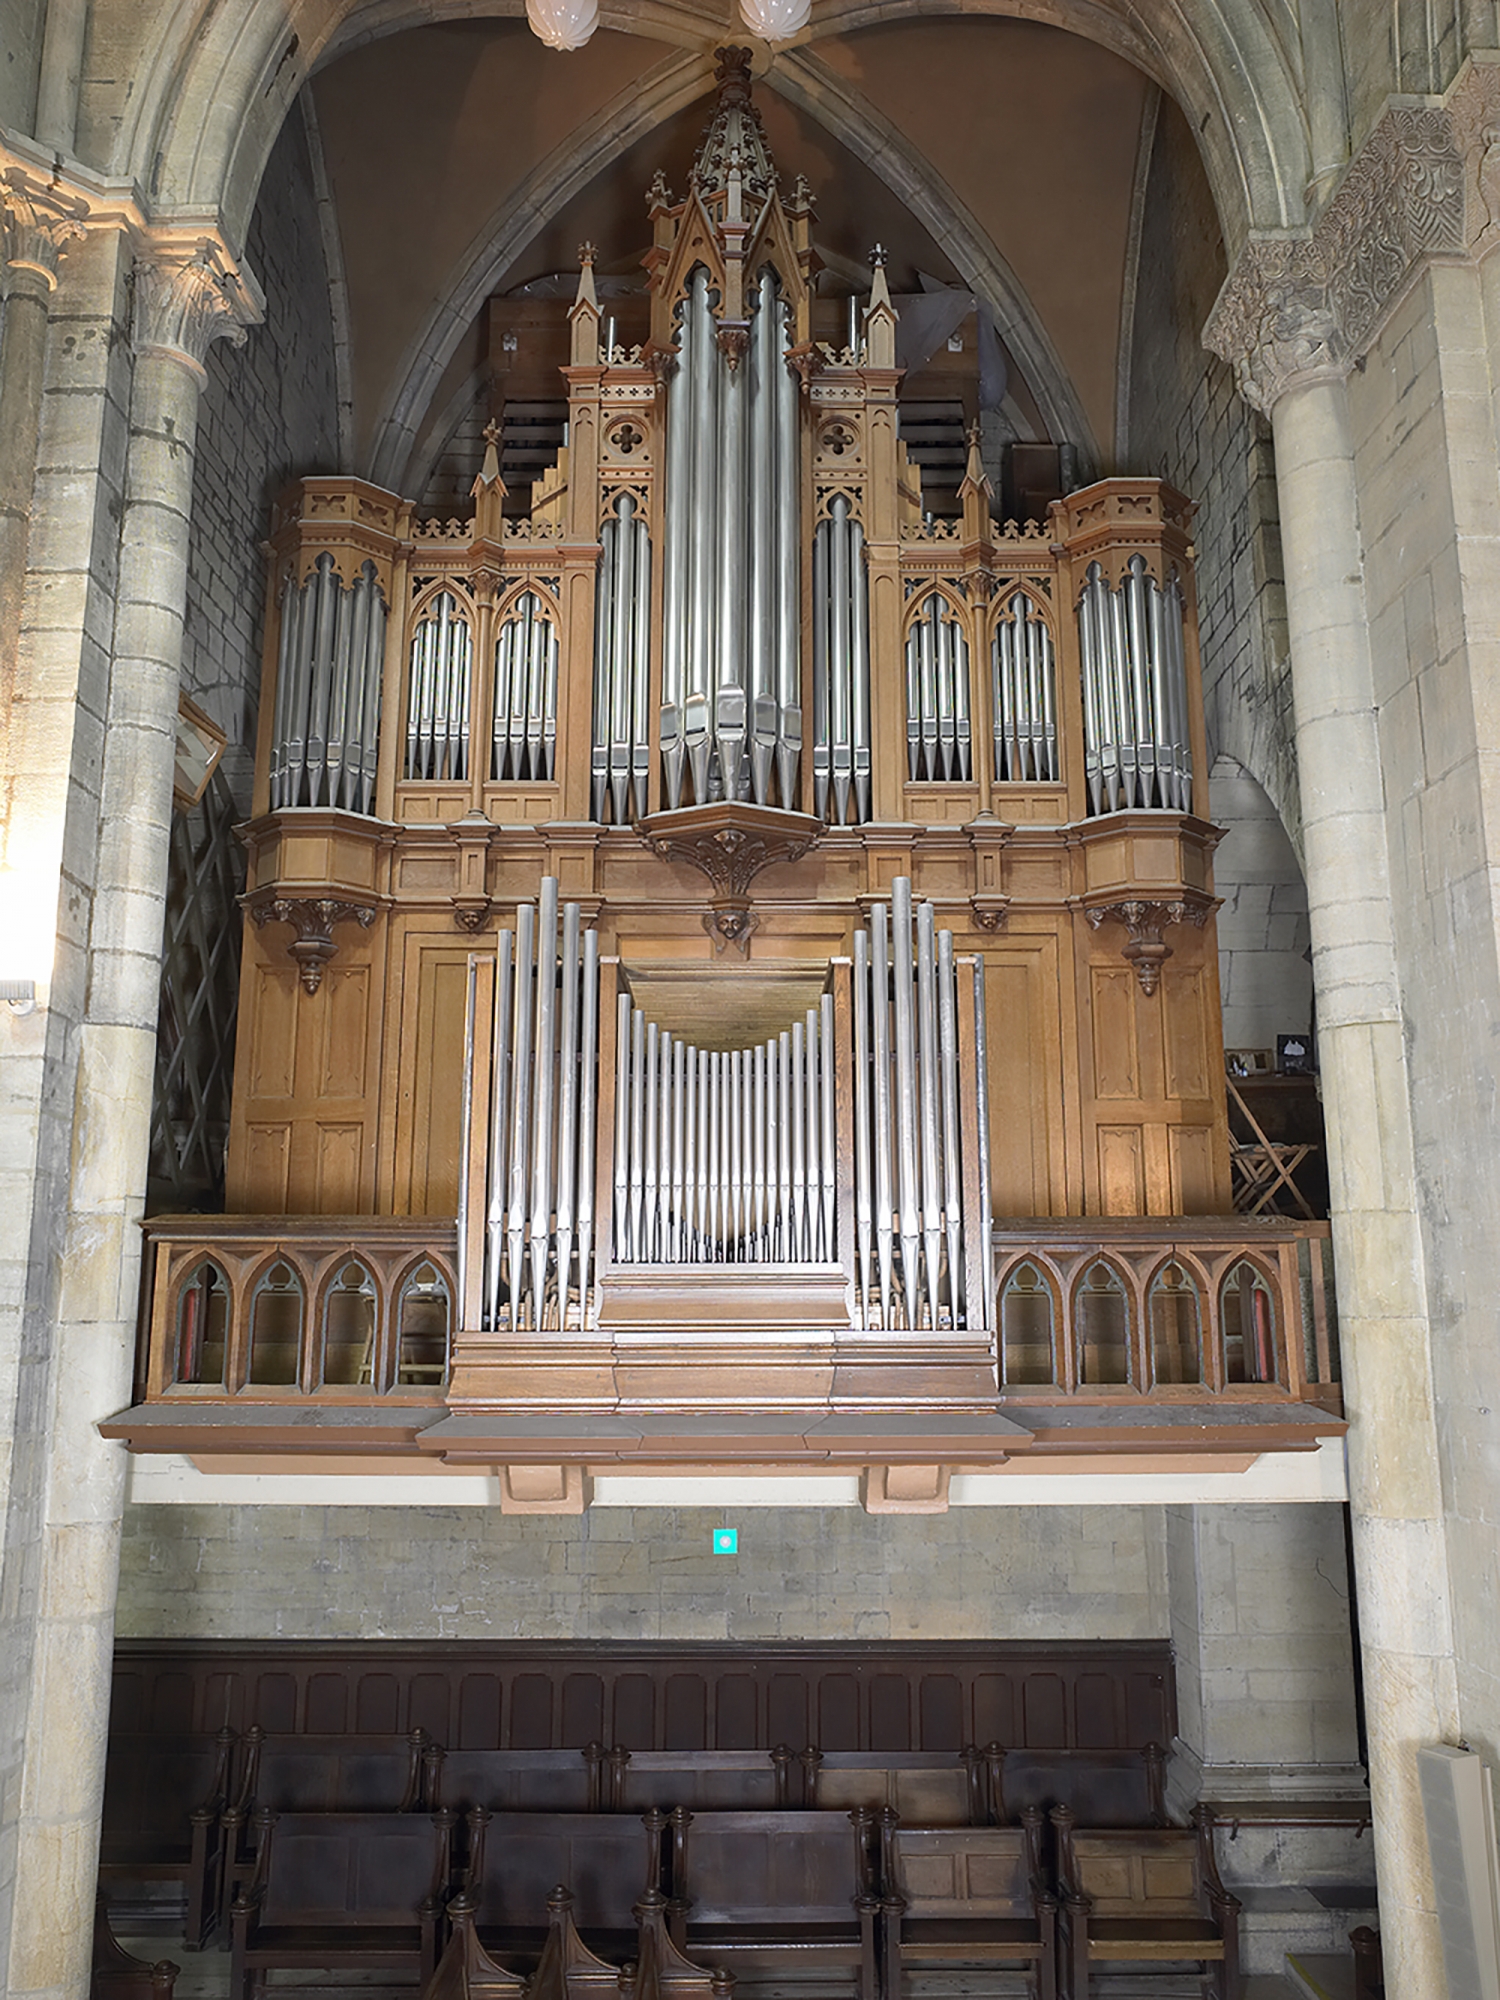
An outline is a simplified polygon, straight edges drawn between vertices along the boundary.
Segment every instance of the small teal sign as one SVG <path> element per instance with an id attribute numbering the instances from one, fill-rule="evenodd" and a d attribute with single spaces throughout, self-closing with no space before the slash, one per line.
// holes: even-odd
<path id="1" fill-rule="evenodd" d="M 713 1531 L 712 1540 L 713 1552 L 717 1555 L 735 1555 L 738 1551 L 738 1534 L 735 1528 L 722 1528 Z"/>

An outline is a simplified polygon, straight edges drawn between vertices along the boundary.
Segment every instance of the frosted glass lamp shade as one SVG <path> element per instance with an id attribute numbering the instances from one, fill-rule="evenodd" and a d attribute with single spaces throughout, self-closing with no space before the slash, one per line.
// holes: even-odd
<path id="1" fill-rule="evenodd" d="M 806 26 L 810 18 L 811 0 L 740 0 L 740 12 L 746 27 L 762 40 L 773 44 L 790 40 Z"/>
<path id="2" fill-rule="evenodd" d="M 598 16 L 597 0 L 526 0 L 527 17 L 532 29 L 547 46 L 563 51 L 577 50 L 587 43 L 597 26 Z"/>

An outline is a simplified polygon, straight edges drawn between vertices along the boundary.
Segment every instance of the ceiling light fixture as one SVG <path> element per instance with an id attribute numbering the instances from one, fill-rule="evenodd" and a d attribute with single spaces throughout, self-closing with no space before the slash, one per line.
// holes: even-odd
<path id="1" fill-rule="evenodd" d="M 572 51 L 586 45 L 598 24 L 598 0 L 526 0 L 527 17 L 531 28 L 547 46 L 562 51 Z"/>
<path id="2" fill-rule="evenodd" d="M 772 45 L 790 40 L 806 27 L 810 18 L 811 0 L 740 0 L 740 14 L 747 28 L 760 39 Z"/>

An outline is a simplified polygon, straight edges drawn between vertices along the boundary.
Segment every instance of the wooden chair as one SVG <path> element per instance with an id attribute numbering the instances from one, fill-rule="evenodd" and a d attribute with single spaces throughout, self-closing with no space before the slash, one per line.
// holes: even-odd
<path id="1" fill-rule="evenodd" d="M 422 1728 L 405 1735 L 271 1735 L 257 1725 L 245 1733 L 237 1792 L 223 1813 L 222 1903 L 226 1932 L 232 1903 L 254 1874 L 256 1857 L 255 1831 L 260 1813 L 375 1813 L 437 1810 L 436 1801 L 429 1798 L 443 1754 Z"/>
<path id="2" fill-rule="evenodd" d="M 597 1948 L 627 1957 L 636 1940 L 635 1906 L 645 1892 L 660 1890 L 666 1815 L 652 1811 L 639 1818 L 625 1814 L 492 1813 L 480 1806 L 467 1814 L 468 1850 L 463 1886 L 475 1905 L 475 1920 L 484 1948 L 509 1962 L 536 1967 L 552 1933 L 548 1897 L 557 1885 L 565 1883 L 580 1926 Z"/>
<path id="3" fill-rule="evenodd" d="M 681 1807 L 672 1813 L 670 1918 L 674 1943 L 682 1953 L 758 1969 L 832 1965 L 851 1968 L 860 2000 L 875 2000 L 877 1985 L 876 1925 L 879 1903 L 874 1887 L 871 1842 L 873 1815 L 861 1808 L 847 1814 L 823 1810 L 695 1814 Z"/>
<path id="4" fill-rule="evenodd" d="M 90 2000 L 171 2000 L 180 1968 L 169 1959 L 148 1963 L 125 1951 L 116 1938 L 111 1927 L 107 1896 L 101 1891 L 96 1896 L 90 1988 Z"/>
<path id="5" fill-rule="evenodd" d="M 258 1813 L 255 1875 L 232 1906 L 231 2000 L 248 2000 L 263 1987 L 266 1970 L 320 1967 L 390 1972 L 415 1983 L 429 1981 L 437 1967 L 440 1918 L 450 1887 L 453 1818 L 449 1813 Z"/>
<path id="6" fill-rule="evenodd" d="M 1167 1964 L 1194 1963 L 1217 2000 L 1240 2000 L 1239 1939 L 1240 1904 L 1222 1885 L 1212 1853 L 1212 1815 L 1200 1805 L 1191 1828 L 1076 1830 L 1072 1812 L 1064 1806 L 1052 1811 L 1059 1890 L 1065 2000 L 1089 2000 L 1094 1965 L 1110 1965 L 1113 1976 L 1128 1966 L 1141 1973 L 1144 1996 Z"/>
<path id="7" fill-rule="evenodd" d="M 221 1818 L 228 1800 L 237 1733 L 226 1727 L 212 1737 L 186 1735 L 174 1740 L 128 1735 L 112 1737 L 107 1755 L 99 1872 L 100 1882 L 120 1906 L 120 1891 L 145 1892 L 151 1884 L 174 1884 L 181 1897 L 184 1941 L 195 1950 L 206 1944 L 220 1916 L 225 1854 Z M 146 1911 L 161 1907 L 148 1892 L 126 1898 Z"/>
<path id="8" fill-rule="evenodd" d="M 1029 1807 L 1020 1827 L 933 1828 L 904 1826 L 889 1809 L 881 1815 L 884 2000 L 901 2000 L 903 1970 L 909 1966 L 1026 1969 L 1034 2000 L 1055 2000 L 1057 1989 L 1057 1899 L 1043 1880 L 1041 1866 L 1042 1813 Z"/>

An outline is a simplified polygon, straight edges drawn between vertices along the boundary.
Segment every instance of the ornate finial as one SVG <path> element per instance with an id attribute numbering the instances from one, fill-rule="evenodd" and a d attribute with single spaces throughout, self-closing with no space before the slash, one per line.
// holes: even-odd
<path id="1" fill-rule="evenodd" d="M 886 252 L 883 245 L 877 242 L 870 251 L 868 260 L 875 269 L 884 269 L 886 262 Z"/>
<path id="2" fill-rule="evenodd" d="M 984 468 L 981 447 L 982 430 L 977 420 L 968 427 L 967 434 L 968 451 L 965 473 L 958 492 L 962 498 L 970 492 L 982 497 L 991 496 L 993 489 Z"/>
<path id="3" fill-rule="evenodd" d="M 647 200 L 648 214 L 672 207 L 672 198 L 663 171 L 658 169 L 647 191 Z"/>
<path id="4" fill-rule="evenodd" d="M 578 287 L 570 317 L 575 317 L 581 309 L 588 308 L 597 316 L 599 312 L 598 300 L 593 274 L 596 252 L 593 243 L 585 242 L 579 246 L 580 274 Z"/>
<path id="5" fill-rule="evenodd" d="M 736 95 L 748 96 L 751 87 L 753 51 L 747 47 L 729 45 L 715 50 L 716 63 L 715 76 L 721 102 L 732 101 Z"/>
<path id="6" fill-rule="evenodd" d="M 482 435 L 488 444 L 498 447 L 501 440 L 501 428 L 498 422 L 492 418 L 483 429 Z"/>
<path id="7" fill-rule="evenodd" d="M 597 253 L 595 245 L 591 242 L 585 241 L 578 248 L 578 258 L 581 267 L 591 269 L 596 259 Z"/>
<path id="8" fill-rule="evenodd" d="M 480 471 L 471 488 L 471 496 L 477 498 L 484 489 L 498 487 L 503 498 L 505 491 L 500 471 L 499 450 L 502 434 L 500 424 L 492 418 L 486 425 L 483 432 L 486 447 Z"/>

